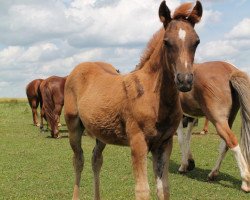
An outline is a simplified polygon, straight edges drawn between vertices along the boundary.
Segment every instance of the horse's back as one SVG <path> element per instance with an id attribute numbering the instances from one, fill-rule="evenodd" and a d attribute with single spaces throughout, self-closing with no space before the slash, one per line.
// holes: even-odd
<path id="1" fill-rule="evenodd" d="M 29 83 L 28 84 L 26 87 L 26 93 L 28 98 L 36 97 L 38 96 L 38 92 L 40 84 L 42 83 L 43 79 L 36 79 L 34 80 Z"/>
<path id="2" fill-rule="evenodd" d="M 194 69 L 195 75 L 199 76 L 197 77 L 208 78 L 215 77 L 220 77 L 229 78 L 232 72 L 239 69 L 236 68 L 236 67 L 231 64 L 227 62 L 219 61 L 214 61 L 210 62 L 207 62 L 194 64 Z"/>
<path id="3" fill-rule="evenodd" d="M 107 87 L 111 85 L 114 85 L 117 79 L 117 75 L 119 75 L 119 74 L 115 68 L 111 65 L 107 63 L 99 62 L 86 62 L 80 64 L 75 67 L 68 77 L 65 86 L 67 91 L 72 89 L 75 90 L 74 94 L 79 97 L 89 88 L 93 90 L 96 88 L 100 88 L 100 86 Z"/>

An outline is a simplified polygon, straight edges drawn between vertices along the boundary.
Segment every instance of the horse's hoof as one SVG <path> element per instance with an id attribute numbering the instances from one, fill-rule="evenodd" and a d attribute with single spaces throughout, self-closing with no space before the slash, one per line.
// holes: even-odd
<path id="1" fill-rule="evenodd" d="M 215 180 L 219 173 L 218 171 L 213 171 L 209 173 L 208 177 L 208 181 L 214 181 Z"/>
<path id="2" fill-rule="evenodd" d="M 180 174 L 184 174 L 187 173 L 187 167 L 185 167 L 181 165 L 178 170 L 178 171 Z"/>
<path id="3" fill-rule="evenodd" d="M 208 133 L 208 131 L 204 131 L 204 130 L 200 132 L 200 135 L 204 135 Z"/>
<path id="4" fill-rule="evenodd" d="M 190 171 L 194 169 L 195 167 L 195 161 L 192 159 L 188 159 L 188 165 L 187 170 Z"/>
<path id="5" fill-rule="evenodd" d="M 60 139 L 62 137 L 59 135 L 52 135 L 52 138 L 56 139 Z"/>
<path id="6" fill-rule="evenodd" d="M 250 191 L 250 184 L 248 184 L 244 181 L 243 180 L 241 188 L 244 192 L 249 193 Z"/>

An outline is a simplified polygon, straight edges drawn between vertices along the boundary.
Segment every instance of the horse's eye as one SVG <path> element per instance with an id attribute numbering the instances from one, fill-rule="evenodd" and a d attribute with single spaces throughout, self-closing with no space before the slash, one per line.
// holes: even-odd
<path id="1" fill-rule="evenodd" d="M 194 45 L 194 48 L 197 48 L 198 44 L 199 46 L 200 40 L 201 39 L 197 39 L 197 40 Z"/>
<path id="2" fill-rule="evenodd" d="M 166 48 L 172 48 L 173 46 L 168 39 L 164 39 L 164 44 Z"/>

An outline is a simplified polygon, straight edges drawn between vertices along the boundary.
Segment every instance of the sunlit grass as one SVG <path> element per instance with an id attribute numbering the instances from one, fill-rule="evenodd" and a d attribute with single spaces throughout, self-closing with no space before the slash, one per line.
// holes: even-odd
<path id="1" fill-rule="evenodd" d="M 72 151 L 70 147 L 67 136 L 67 129 L 62 116 L 62 124 L 61 133 L 64 137 L 61 139 L 51 139 L 49 132 L 41 133 L 39 129 L 32 125 L 31 111 L 27 102 L 17 100 L 17 102 L 9 100 L 4 103 L 0 99 L 0 133 L 0 199 L 37 199 L 41 200 L 58 199 L 62 200 L 71 199 L 73 183 Z M 219 143 L 219 138 L 215 133 L 214 128 L 210 125 L 210 134 L 203 136 L 194 134 L 192 142 L 193 153 L 196 161 L 196 169 L 186 175 L 182 175 L 177 172 L 180 161 L 180 152 L 176 136 L 174 139 L 174 147 L 171 158 L 169 179 L 171 187 L 171 199 L 176 200 L 187 199 L 214 200 L 229 199 L 227 200 L 240 199 L 246 200 L 250 198 L 250 194 L 246 194 L 240 191 L 241 182 L 239 172 L 235 161 L 230 151 L 223 162 L 221 172 L 217 180 L 211 183 L 207 182 L 207 175 L 212 168 L 217 158 L 217 151 Z M 114 146 L 107 146 L 104 152 L 104 162 L 101 174 L 101 193 L 102 199 L 109 200 L 114 200 L 119 199 L 123 200 L 134 199 L 134 181 L 131 166 L 130 152 L 129 148 Z M 93 199 L 92 183 L 91 156 L 95 141 L 88 137 L 83 137 L 83 145 L 85 160 L 85 166 L 81 181 L 81 199 L 86 200 Z M 155 195 L 155 190 L 154 177 L 152 171 L 151 155 L 149 153 L 148 158 L 148 168 L 152 199 L 157 199 Z M 238 117 L 233 129 L 239 136 L 240 128 L 240 122 Z M 199 126 L 193 131 L 197 132 L 201 130 L 204 120 L 199 120 Z"/>

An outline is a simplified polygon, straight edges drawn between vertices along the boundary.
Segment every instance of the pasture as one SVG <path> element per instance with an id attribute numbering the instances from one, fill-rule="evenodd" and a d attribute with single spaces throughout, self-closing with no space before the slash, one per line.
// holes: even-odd
<path id="1" fill-rule="evenodd" d="M 63 125 L 59 130 L 63 137 L 60 139 L 52 139 L 49 132 L 41 133 L 39 129 L 32 125 L 32 119 L 31 110 L 26 101 L 22 100 L 17 100 L 5 99 L 0 101 L 0 180 L 0 199 L 37 199 L 41 200 L 56 199 L 71 199 L 73 188 L 73 178 L 72 151 L 69 144 L 67 136 L 67 129 L 62 116 L 61 121 Z M 232 152 L 228 153 L 222 165 L 221 172 L 215 182 L 207 182 L 207 176 L 215 163 L 218 152 L 219 138 L 215 133 L 215 129 L 210 125 L 208 135 L 203 136 L 195 134 L 193 136 L 191 145 L 196 163 L 196 169 L 186 175 L 182 175 L 177 172 L 180 162 L 181 155 L 176 135 L 174 138 L 174 146 L 171 158 L 169 175 L 171 196 L 172 200 L 188 199 L 193 200 L 225 199 L 229 200 L 237 199 L 246 200 L 250 198 L 250 194 L 246 194 L 240 190 L 241 180 Z M 104 152 L 104 162 L 101 174 L 101 198 L 107 200 L 123 200 L 134 199 L 134 181 L 130 161 L 130 148 L 113 146 L 107 146 Z M 84 136 L 83 141 L 83 146 L 85 161 L 85 167 L 82 174 L 81 191 L 81 199 L 86 200 L 93 199 L 92 183 L 91 156 L 95 141 L 88 137 Z M 154 179 L 152 169 L 151 155 L 148 155 L 148 168 L 152 199 L 156 199 Z M 233 126 L 233 130 L 239 137 L 240 131 L 240 119 L 239 114 Z M 194 129 L 196 133 L 201 130 L 204 122 L 203 119 L 199 121 L 199 126 Z"/>

